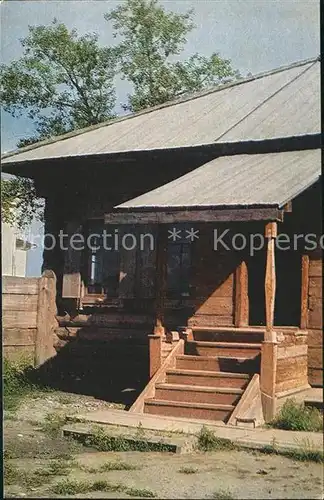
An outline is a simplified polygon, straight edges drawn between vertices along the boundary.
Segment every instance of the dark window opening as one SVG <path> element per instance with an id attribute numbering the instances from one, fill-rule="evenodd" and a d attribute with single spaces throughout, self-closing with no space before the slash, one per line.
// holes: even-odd
<path id="1" fill-rule="evenodd" d="M 276 281 L 276 289 L 274 319 L 274 326 L 300 326 L 301 302 L 301 256 L 300 252 L 293 250 L 283 251 L 276 248 L 275 255 Z M 248 269 L 249 318 L 249 324 L 255 326 L 259 325 L 266 326 L 265 307 L 265 282 L 266 260 L 266 250 L 264 249 L 256 252 L 254 256 L 249 258 Z"/>
<path id="2" fill-rule="evenodd" d="M 170 298 L 184 298 L 190 296 L 190 278 L 191 256 L 191 244 L 186 237 L 186 227 L 183 225 L 175 225 L 177 230 L 181 231 L 181 238 L 177 238 L 175 241 L 169 240 L 168 245 L 167 268 L 167 296 Z"/>
<path id="3" fill-rule="evenodd" d="M 88 224 L 87 236 L 92 235 L 90 242 L 91 248 L 86 247 L 86 274 L 85 278 L 86 294 L 93 295 L 103 295 L 114 298 L 118 296 L 119 282 L 120 256 L 119 251 L 114 249 L 113 243 L 108 242 L 105 249 L 104 247 L 103 234 L 104 224 L 100 221 Z M 113 227 L 106 232 L 113 234 L 115 228 Z"/>

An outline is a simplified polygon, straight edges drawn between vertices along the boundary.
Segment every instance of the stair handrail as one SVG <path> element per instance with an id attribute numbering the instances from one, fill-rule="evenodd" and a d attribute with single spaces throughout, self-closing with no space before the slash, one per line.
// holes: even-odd
<path id="1" fill-rule="evenodd" d="M 174 368 L 176 363 L 176 356 L 184 354 L 184 339 L 180 339 L 175 345 L 172 349 L 159 368 L 150 380 L 138 397 L 130 408 L 128 412 L 139 413 L 143 413 L 144 409 L 145 400 L 149 398 L 154 398 L 155 394 L 155 387 L 157 383 L 165 382 L 166 378 L 166 374 L 167 370 Z"/>

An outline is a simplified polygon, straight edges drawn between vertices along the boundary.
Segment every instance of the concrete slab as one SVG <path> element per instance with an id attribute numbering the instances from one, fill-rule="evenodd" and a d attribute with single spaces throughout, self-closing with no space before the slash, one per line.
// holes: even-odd
<path id="1" fill-rule="evenodd" d="M 243 428 L 226 426 L 223 422 L 215 422 L 203 420 L 159 416 L 146 414 L 132 413 L 121 410 L 103 410 L 75 416 L 75 415 L 68 417 L 69 422 L 80 422 L 98 425 L 109 426 L 115 426 L 132 429 L 139 428 L 146 430 L 174 433 L 181 433 L 189 435 L 197 435 L 203 426 L 211 430 L 217 437 L 230 440 L 234 443 L 244 447 L 257 449 L 266 446 L 270 446 L 275 444 L 278 450 L 283 449 L 295 449 L 301 446 L 306 446 L 313 449 L 323 450 L 323 437 L 321 433 L 309 432 L 289 431 L 259 427 L 254 429 Z"/>
<path id="2" fill-rule="evenodd" d="M 180 454 L 192 452 L 196 443 L 196 437 L 186 434 L 167 433 L 163 431 L 151 431 L 143 428 L 125 427 L 110 425 L 74 422 L 73 424 L 65 425 L 62 430 L 62 435 L 78 439 L 84 439 L 94 437 L 101 429 L 104 433 L 104 438 L 107 439 L 108 451 L 112 445 L 121 447 L 121 451 L 125 451 L 125 445 L 129 446 L 129 451 L 141 449 L 145 451 L 162 451 Z M 102 445 L 103 436 L 100 436 L 100 441 Z"/>
<path id="3" fill-rule="evenodd" d="M 105 410 L 70 416 L 67 417 L 68 421 L 77 421 L 90 422 L 99 424 L 125 426 L 126 427 L 142 427 L 146 429 L 171 432 L 178 432 L 196 435 L 204 425 L 217 433 L 221 431 L 226 434 L 230 431 L 232 436 L 242 436 L 246 434 L 246 429 L 236 428 L 229 429 L 222 421 L 215 422 L 197 419 L 189 419 L 177 417 L 171 417 L 138 413 L 132 413 L 120 410 Z"/>

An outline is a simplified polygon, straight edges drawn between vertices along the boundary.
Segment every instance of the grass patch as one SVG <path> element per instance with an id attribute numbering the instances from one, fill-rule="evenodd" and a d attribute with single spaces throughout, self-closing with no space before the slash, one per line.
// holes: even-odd
<path id="1" fill-rule="evenodd" d="M 298 442 L 298 448 L 292 449 L 284 449 L 278 450 L 275 441 L 273 444 L 265 446 L 257 451 L 266 454 L 273 454 L 282 455 L 292 459 L 305 462 L 309 462 L 324 463 L 324 456 L 323 451 L 319 450 L 315 448 L 312 442 L 307 439 L 305 439 Z"/>
<path id="2" fill-rule="evenodd" d="M 130 496 L 138 496 L 144 498 L 154 498 L 155 494 L 151 490 L 143 489 L 131 488 L 119 483 L 116 484 L 107 482 L 106 480 L 100 480 L 92 482 L 84 481 L 78 481 L 66 479 L 54 484 L 51 489 L 51 493 L 62 495 L 72 495 L 84 493 L 95 492 L 101 491 L 102 492 L 123 492 Z"/>
<path id="3" fill-rule="evenodd" d="M 66 479 L 59 482 L 58 482 L 52 486 L 51 491 L 52 493 L 60 495 L 72 495 L 81 493 L 85 493 L 89 491 L 91 491 L 91 489 L 89 489 L 89 483 L 84 481 L 79 481 L 68 479 Z"/>
<path id="4" fill-rule="evenodd" d="M 10 463 L 9 463 L 5 457 L 4 464 L 4 482 L 6 486 L 11 485 L 20 485 L 28 490 L 43 486 L 47 482 L 49 477 L 60 476 L 69 474 L 72 463 L 61 460 L 54 460 L 45 468 L 38 468 L 32 471 L 24 469 L 21 469 Z"/>
<path id="5" fill-rule="evenodd" d="M 73 466 L 73 461 L 69 460 L 68 461 L 63 459 L 55 459 L 57 460 L 52 460 L 50 464 L 48 465 L 47 469 L 39 470 L 38 471 L 39 473 L 45 477 L 56 476 L 61 476 L 68 475 L 72 466 Z"/>
<path id="6" fill-rule="evenodd" d="M 124 491 L 127 495 L 132 496 L 143 498 L 154 498 L 157 496 L 150 490 L 146 489 L 142 489 L 126 487 Z"/>
<path id="7" fill-rule="evenodd" d="M 21 359 L 14 362 L 4 358 L 3 363 L 3 388 L 4 406 L 5 410 L 12 411 L 16 410 L 21 400 L 33 391 L 34 387 L 30 379 L 30 374 L 33 368 L 29 359 Z"/>
<path id="8" fill-rule="evenodd" d="M 231 493 L 227 490 L 221 490 L 213 492 L 210 498 L 216 500 L 234 500 L 235 496 L 234 498 Z"/>
<path id="9" fill-rule="evenodd" d="M 28 490 L 39 487 L 43 485 L 47 476 L 46 474 L 43 474 L 43 470 L 29 471 L 20 469 L 16 467 L 11 464 L 5 463 L 4 466 L 4 483 L 6 486 L 11 485 L 18 485 L 22 486 Z"/>
<path id="10" fill-rule="evenodd" d="M 51 392 L 54 390 L 41 383 L 41 381 L 37 378 L 33 363 L 30 357 L 22 357 L 13 362 L 4 357 L 3 364 L 3 392 L 4 408 L 6 411 L 13 412 L 17 409 L 22 400 L 31 395 L 35 396 L 38 392 Z"/>
<path id="11" fill-rule="evenodd" d="M 198 469 L 191 467 L 181 467 L 178 471 L 179 473 L 188 474 L 193 474 L 198 472 Z"/>
<path id="12" fill-rule="evenodd" d="M 203 426 L 200 431 L 197 437 L 198 437 L 197 448 L 201 451 L 205 451 L 228 450 L 233 450 L 237 447 L 229 440 L 224 438 L 220 438 L 215 436 L 214 432 Z"/>
<path id="13" fill-rule="evenodd" d="M 106 462 L 99 467 L 98 468 L 86 467 L 82 467 L 82 470 L 89 473 L 97 473 L 113 471 L 122 471 L 139 470 L 142 468 L 125 462 L 119 461 L 116 462 Z"/>
<path id="14" fill-rule="evenodd" d="M 299 403 L 293 398 L 286 400 L 275 418 L 269 426 L 280 429 L 298 431 L 310 431 L 319 432 L 323 430 L 323 416 L 319 410 L 315 408 L 307 407 Z"/>
<path id="15" fill-rule="evenodd" d="M 100 451 L 133 451 L 150 452 L 148 451 L 169 452 L 173 450 L 172 446 L 164 443 L 162 441 L 158 442 L 150 442 L 143 437 L 137 435 L 128 437 L 123 435 L 117 436 L 110 435 L 101 428 L 95 428 L 92 434 L 85 437 L 84 436 L 76 437 L 86 445 L 94 448 Z"/>

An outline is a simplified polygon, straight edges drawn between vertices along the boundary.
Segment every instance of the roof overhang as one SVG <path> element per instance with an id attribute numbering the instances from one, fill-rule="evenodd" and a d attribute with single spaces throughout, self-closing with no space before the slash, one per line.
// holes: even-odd
<path id="1" fill-rule="evenodd" d="M 189 222 L 195 223 L 210 222 L 229 222 L 264 221 L 276 221 L 281 222 L 283 219 L 284 210 L 277 207 L 265 207 L 227 208 L 200 209 L 192 210 L 181 209 L 149 211 L 145 210 L 127 211 L 119 209 L 113 212 L 107 213 L 104 218 L 105 224 L 163 224 L 161 223 L 170 224 Z"/>

